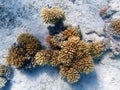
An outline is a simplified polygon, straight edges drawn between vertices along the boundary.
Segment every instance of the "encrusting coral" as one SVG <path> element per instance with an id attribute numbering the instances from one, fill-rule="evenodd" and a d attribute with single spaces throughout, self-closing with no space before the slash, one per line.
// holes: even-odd
<path id="1" fill-rule="evenodd" d="M 115 33 L 120 35 L 120 19 L 117 20 L 112 22 L 111 24 L 114 29 Z"/>
<path id="2" fill-rule="evenodd" d="M 47 23 L 54 24 L 60 21 L 64 21 L 65 19 L 65 15 L 64 11 L 57 7 L 53 7 L 51 8 L 45 7 L 47 8 L 43 8 L 41 11 L 41 17 L 42 17 L 44 22 Z"/>

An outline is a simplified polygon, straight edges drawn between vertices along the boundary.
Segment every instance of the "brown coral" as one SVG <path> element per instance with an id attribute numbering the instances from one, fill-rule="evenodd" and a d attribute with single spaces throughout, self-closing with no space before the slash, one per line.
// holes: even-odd
<path id="1" fill-rule="evenodd" d="M 82 73 L 88 73 L 92 71 L 94 67 L 94 64 L 91 56 L 89 56 L 87 57 L 75 60 L 72 65 L 73 68 L 78 71 Z"/>
<path id="2" fill-rule="evenodd" d="M 24 48 L 20 47 L 16 47 L 12 46 L 13 47 L 9 48 L 9 50 L 7 58 L 7 63 L 16 67 L 17 68 L 23 67 L 22 66 L 24 63 L 26 59 L 25 60 L 25 55 L 26 51 L 25 53 Z"/>
<path id="3" fill-rule="evenodd" d="M 50 61 L 52 53 L 50 50 L 42 50 L 38 52 L 37 53 L 34 58 L 35 58 L 35 60 L 36 64 L 44 66 L 45 65 Z"/>
<path id="4" fill-rule="evenodd" d="M 26 51 L 27 54 L 30 55 L 34 55 L 37 51 L 41 49 L 41 44 L 38 39 L 34 36 L 28 33 L 24 33 L 20 35 L 19 35 L 17 39 L 17 42 L 24 47 L 25 47 Z"/>
<path id="5" fill-rule="evenodd" d="M 61 21 L 65 20 L 65 16 L 64 11 L 57 7 L 47 8 L 48 7 L 44 8 L 41 10 L 41 16 L 43 19 L 45 23 L 55 24 L 56 23 L 60 21 Z"/>
<path id="6" fill-rule="evenodd" d="M 64 31 L 62 33 L 64 38 L 67 39 L 70 37 L 74 36 L 79 37 L 79 33 L 77 29 L 74 27 L 69 27 Z"/>
<path id="7" fill-rule="evenodd" d="M 80 40 L 78 44 L 77 45 L 77 52 L 76 50 L 77 59 L 86 57 L 87 56 L 90 54 L 89 49 L 90 48 L 89 44 L 81 40 Z"/>
<path id="8" fill-rule="evenodd" d="M 57 66 L 61 63 L 58 59 L 59 53 L 61 51 L 55 50 L 53 50 L 53 53 L 51 58 L 50 63 L 52 66 Z"/>
<path id="9" fill-rule="evenodd" d="M 0 64 L 0 76 L 3 76 L 4 72 L 4 65 Z"/>
<path id="10" fill-rule="evenodd" d="M 115 21 L 113 21 L 111 25 L 112 25 L 115 31 L 115 33 L 120 35 L 120 19 L 119 19 Z"/>
<path id="11" fill-rule="evenodd" d="M 93 58 L 97 58 L 98 57 L 102 54 L 103 54 L 104 48 L 104 43 L 101 41 L 97 42 L 94 42 L 90 43 L 90 54 Z"/>
<path id="12" fill-rule="evenodd" d="M 69 68 L 62 66 L 60 68 L 60 74 L 65 78 L 69 81 L 67 82 L 73 83 L 77 82 L 79 80 L 80 76 L 78 72 L 76 72 L 78 71 L 73 68 Z"/>

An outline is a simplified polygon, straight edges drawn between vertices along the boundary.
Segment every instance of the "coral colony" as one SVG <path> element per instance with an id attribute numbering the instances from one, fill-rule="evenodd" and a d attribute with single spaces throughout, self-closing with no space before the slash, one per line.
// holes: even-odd
<path id="1" fill-rule="evenodd" d="M 36 37 L 31 34 L 27 33 L 23 33 L 17 37 L 17 42 L 15 43 L 9 48 L 8 53 L 6 60 L 8 66 L 5 66 L 0 64 L 0 87 L 4 87 L 7 82 L 9 76 L 11 71 L 10 70 L 9 65 L 13 66 L 20 70 L 21 69 L 28 69 L 32 68 L 36 66 L 44 66 L 48 64 L 52 66 L 53 67 L 58 67 L 60 75 L 65 78 L 68 82 L 73 83 L 77 82 L 80 78 L 80 74 L 83 73 L 87 74 L 93 71 L 94 69 L 94 64 L 93 60 L 94 58 L 98 58 L 101 54 L 102 55 L 105 49 L 105 44 L 103 41 L 85 42 L 81 37 L 81 33 L 79 29 L 75 27 L 71 26 L 64 25 L 64 22 L 66 18 L 64 11 L 57 7 L 54 7 L 50 8 L 43 8 L 41 11 L 41 16 L 43 20 L 46 24 L 50 24 L 48 26 L 49 34 L 46 38 L 47 45 L 50 47 L 46 49 L 45 47 L 43 50 L 41 43 Z M 120 20 L 118 20 L 112 22 L 112 26 L 117 34 L 120 34 Z"/>

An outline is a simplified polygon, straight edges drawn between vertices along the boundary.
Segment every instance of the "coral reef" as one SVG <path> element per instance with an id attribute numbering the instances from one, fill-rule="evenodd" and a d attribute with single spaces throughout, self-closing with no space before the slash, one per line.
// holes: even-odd
<path id="1" fill-rule="evenodd" d="M 54 67 L 58 67 L 60 69 L 59 73 L 65 78 L 66 78 L 68 82 L 73 83 L 77 82 L 80 78 L 80 73 L 84 73 L 87 74 L 94 70 L 94 65 L 93 58 L 97 58 L 98 57 L 103 53 L 104 49 L 104 45 L 102 41 L 98 42 L 93 42 L 89 43 L 82 40 L 81 36 L 82 36 L 80 31 L 78 28 L 71 26 L 65 26 L 63 22 L 65 20 L 65 16 L 64 11 L 63 11 L 57 7 L 54 7 L 50 8 L 43 8 L 41 12 L 41 15 L 45 23 L 53 24 L 53 26 L 48 26 L 49 34 L 46 39 L 47 44 L 51 47 L 48 49 L 42 49 L 41 43 L 39 41 L 36 37 L 28 33 L 24 33 L 18 36 L 17 40 L 17 44 L 15 44 L 9 48 L 9 52 L 7 58 L 7 63 L 14 66 L 19 69 L 19 68 L 23 68 L 24 69 L 34 67 L 37 65 L 44 66 L 48 64 L 49 64 Z M 2 68 L 0 74 L 2 75 Z"/>
<path id="2" fill-rule="evenodd" d="M 114 21 L 113 20 L 111 24 L 115 31 L 115 33 L 120 35 L 120 19 Z"/>
<path id="3" fill-rule="evenodd" d="M 48 7 L 44 8 L 41 10 L 41 17 L 42 17 L 44 22 L 47 23 L 54 24 L 60 21 L 61 21 L 65 20 L 65 16 L 64 11 L 63 11 L 59 8 L 57 7 L 47 8 Z"/>

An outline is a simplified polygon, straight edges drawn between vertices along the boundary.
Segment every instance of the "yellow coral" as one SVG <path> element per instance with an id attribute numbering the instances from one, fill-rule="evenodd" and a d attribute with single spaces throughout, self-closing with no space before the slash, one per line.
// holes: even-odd
<path id="1" fill-rule="evenodd" d="M 84 73 L 88 73 L 92 71 L 94 67 L 94 64 L 91 56 L 89 56 L 87 57 L 75 60 L 72 65 L 72 69 L 73 68 L 80 72 Z"/>
<path id="2" fill-rule="evenodd" d="M 97 58 L 98 57 L 102 54 L 103 54 L 104 48 L 104 43 L 101 41 L 97 42 L 90 43 L 90 54 L 93 58 Z"/>
<path id="3" fill-rule="evenodd" d="M 79 33 L 77 29 L 74 27 L 69 27 L 64 31 L 62 33 L 64 38 L 68 39 L 70 37 L 74 36 L 79 37 Z"/>
<path id="4" fill-rule="evenodd" d="M 9 48 L 9 50 L 7 58 L 7 63 L 12 65 L 16 67 L 17 68 L 23 67 L 21 66 L 24 64 L 25 60 L 26 60 L 24 56 L 25 56 L 25 53 L 24 48 L 20 47 L 15 47 L 11 46 L 13 47 Z"/>
<path id="5" fill-rule="evenodd" d="M 56 23 L 60 21 L 61 20 L 65 20 L 65 15 L 64 11 L 57 7 L 47 8 L 48 7 L 44 8 L 41 10 L 41 16 L 43 19 L 45 23 L 55 24 Z"/>
<path id="6" fill-rule="evenodd" d="M 112 22 L 112 25 L 114 29 L 116 34 L 120 34 L 120 19 L 117 20 Z"/>
<path id="7" fill-rule="evenodd" d="M 24 33 L 20 35 L 19 35 L 17 39 L 17 42 L 24 47 L 25 47 L 26 51 L 27 54 L 30 55 L 34 55 L 37 51 L 41 49 L 41 45 L 38 39 L 34 36 L 28 33 Z"/>
<path id="8" fill-rule="evenodd" d="M 44 66 L 45 65 L 50 61 L 51 57 L 51 51 L 49 50 L 42 50 L 38 52 L 37 53 L 34 58 L 35 58 L 35 60 L 36 64 Z"/>

